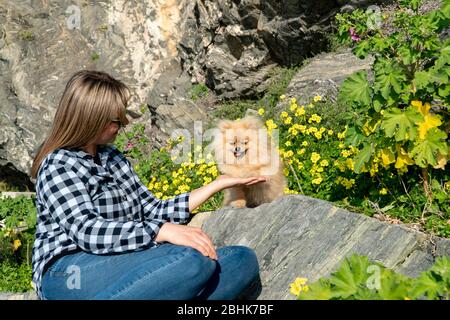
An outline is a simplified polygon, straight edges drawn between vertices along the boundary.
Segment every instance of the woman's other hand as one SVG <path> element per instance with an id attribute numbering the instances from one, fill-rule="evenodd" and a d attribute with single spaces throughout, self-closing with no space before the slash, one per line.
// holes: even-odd
<path id="1" fill-rule="evenodd" d="M 217 254 L 214 246 L 211 240 L 207 234 L 203 232 L 200 228 L 184 225 L 180 225 L 167 222 L 162 225 L 154 241 L 161 242 L 168 242 L 177 245 L 189 246 L 201 252 L 204 256 L 208 256 L 212 259 L 217 260 Z"/>

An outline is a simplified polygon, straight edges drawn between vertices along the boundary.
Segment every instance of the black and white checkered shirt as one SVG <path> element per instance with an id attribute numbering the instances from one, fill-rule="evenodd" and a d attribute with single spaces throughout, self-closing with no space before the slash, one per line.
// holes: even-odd
<path id="1" fill-rule="evenodd" d="M 185 223 L 189 217 L 189 191 L 166 200 L 157 199 L 141 182 L 126 157 L 112 145 L 98 146 L 97 150 L 101 165 L 95 164 L 94 157 L 80 149 L 57 149 L 46 156 L 39 169 L 36 182 L 37 228 L 33 251 L 33 284 L 40 299 L 46 299 L 42 296 L 41 285 L 42 276 L 48 264 L 61 255 L 81 250 L 96 254 L 104 254 L 140 250 L 158 245 L 154 239 L 164 222 Z"/>

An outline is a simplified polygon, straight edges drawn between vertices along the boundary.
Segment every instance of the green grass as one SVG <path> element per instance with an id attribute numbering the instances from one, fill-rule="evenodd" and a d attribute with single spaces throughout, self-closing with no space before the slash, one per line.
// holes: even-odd
<path id="1" fill-rule="evenodd" d="M 4 261 L 0 263 L 0 291 L 13 292 L 26 292 L 32 290 L 31 282 L 32 278 L 32 269 L 31 264 L 29 265 L 25 263 L 19 264 Z"/>

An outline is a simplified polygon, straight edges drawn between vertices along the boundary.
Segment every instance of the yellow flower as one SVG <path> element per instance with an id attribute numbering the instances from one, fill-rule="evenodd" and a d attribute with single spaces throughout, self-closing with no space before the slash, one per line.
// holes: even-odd
<path id="1" fill-rule="evenodd" d="M 271 129 L 276 129 L 277 127 L 277 126 L 272 119 L 270 119 L 266 121 L 266 125 L 268 129 L 269 132 L 273 130 Z"/>
<path id="2" fill-rule="evenodd" d="M 327 134 L 330 136 L 332 136 L 334 132 L 332 131 L 334 130 L 328 130 Z"/>
<path id="3" fill-rule="evenodd" d="M 427 132 L 431 128 L 440 126 L 442 123 L 440 119 L 437 115 L 432 115 L 428 114 L 424 116 L 424 121 L 419 123 L 418 122 L 419 130 L 419 138 L 423 140 L 424 140 Z"/>
<path id="4" fill-rule="evenodd" d="M 288 141 L 284 144 L 288 147 L 292 146 L 292 142 L 290 141 Z"/>
<path id="5" fill-rule="evenodd" d="M 383 189 L 379 190 L 379 194 L 382 195 L 386 195 L 388 192 L 389 191 L 385 188 L 381 188 Z"/>
<path id="6" fill-rule="evenodd" d="M 303 290 L 304 292 L 308 291 L 308 286 L 306 285 L 307 279 L 305 278 L 296 278 L 294 282 L 290 284 L 290 291 L 293 295 L 298 296 Z"/>
<path id="7" fill-rule="evenodd" d="M 321 117 L 319 116 L 320 115 L 314 114 L 308 119 L 308 123 L 312 123 L 313 121 L 317 123 L 320 123 L 321 121 Z"/>
<path id="8" fill-rule="evenodd" d="M 322 137 L 322 133 L 320 132 L 316 132 L 315 134 L 314 132 L 314 135 L 319 141 Z"/>
<path id="9" fill-rule="evenodd" d="M 312 183 L 315 184 L 319 185 L 323 180 L 321 176 L 316 177 L 318 178 L 312 180 Z"/>
<path id="10" fill-rule="evenodd" d="M 311 158 L 310 158 L 313 163 L 317 163 L 317 161 L 319 161 L 321 157 L 320 154 L 319 154 L 315 152 L 314 151 L 311 155 Z"/>
<path id="11" fill-rule="evenodd" d="M 298 131 L 294 128 L 293 127 L 289 128 L 288 132 L 294 136 L 297 136 L 298 135 Z"/>
<path id="12" fill-rule="evenodd" d="M 347 158 L 345 162 L 346 165 L 348 169 L 352 170 L 353 172 L 354 170 L 354 163 L 352 159 L 348 158 Z"/>
<path id="13" fill-rule="evenodd" d="M 291 117 L 287 117 L 284 121 L 284 124 L 291 124 L 292 120 L 292 118 Z"/>
<path id="14" fill-rule="evenodd" d="M 298 108 L 298 106 L 295 102 L 295 104 L 291 104 L 290 107 L 290 111 L 293 112 Z"/>
<path id="15" fill-rule="evenodd" d="M 355 180 L 353 179 L 349 179 L 340 177 L 340 179 L 338 180 L 342 186 L 343 185 L 346 189 L 351 189 L 355 183 Z"/>
<path id="16" fill-rule="evenodd" d="M 428 114 L 431 107 L 429 103 L 427 103 L 423 104 L 422 102 L 417 100 L 413 100 L 411 103 L 412 106 L 414 107 L 424 116 Z"/>
<path id="17" fill-rule="evenodd" d="M 307 141 L 303 141 L 302 144 L 302 146 L 307 147 L 308 146 L 308 142 Z"/>
<path id="18" fill-rule="evenodd" d="M 299 155 L 301 155 L 305 153 L 306 149 L 304 148 L 303 148 L 297 151 L 298 156 Z"/>
<path id="19" fill-rule="evenodd" d="M 328 166 L 329 164 L 330 163 L 326 160 L 322 160 L 320 163 L 321 166 L 324 167 Z"/>
<path id="20" fill-rule="evenodd" d="M 13 247 L 13 251 L 17 251 L 18 249 L 21 245 L 21 241 L 19 239 L 15 239 L 17 240 L 14 240 Z"/>
<path id="21" fill-rule="evenodd" d="M 281 101 L 285 100 L 286 96 L 284 94 L 279 97 Z"/>
<path id="22" fill-rule="evenodd" d="M 342 156 L 346 158 L 347 158 L 352 154 L 350 150 L 342 150 L 341 153 Z"/>
<path id="23" fill-rule="evenodd" d="M 304 106 L 302 106 L 296 110 L 295 114 L 298 118 L 299 117 L 303 115 L 305 115 L 306 111 L 305 113 L 305 109 Z"/>
<path id="24" fill-rule="evenodd" d="M 297 101 L 295 97 L 294 97 L 290 99 L 290 103 L 293 104 L 297 103 Z"/>
<path id="25" fill-rule="evenodd" d="M 314 97 L 313 100 L 315 102 L 321 101 L 322 99 L 323 98 L 319 95 L 318 95 Z"/>
<path id="26" fill-rule="evenodd" d="M 407 153 L 403 148 L 399 148 L 399 150 L 396 163 L 395 164 L 395 168 L 398 169 L 406 168 L 407 165 L 411 165 L 414 164 L 414 161 L 409 157 Z"/>
<path id="27" fill-rule="evenodd" d="M 285 118 L 288 117 L 288 113 L 286 111 L 282 111 L 284 112 L 281 112 L 280 116 L 281 118 Z"/>
<path id="28" fill-rule="evenodd" d="M 286 152 L 285 151 L 285 156 L 288 157 L 292 157 L 294 153 L 292 152 L 294 151 L 290 150 Z"/>
<path id="29" fill-rule="evenodd" d="M 262 116 L 265 112 L 266 111 L 262 108 L 261 108 L 259 109 L 258 110 L 258 114 Z"/>
<path id="30" fill-rule="evenodd" d="M 395 156 L 392 151 L 388 148 L 387 148 L 380 150 L 380 156 L 384 167 L 387 168 L 390 164 L 395 162 Z"/>

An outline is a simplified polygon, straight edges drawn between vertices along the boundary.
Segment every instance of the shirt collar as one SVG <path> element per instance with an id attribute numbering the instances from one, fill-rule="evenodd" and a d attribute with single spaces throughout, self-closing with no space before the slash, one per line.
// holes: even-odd
<path id="1" fill-rule="evenodd" d="M 102 164 L 103 165 L 106 163 L 109 157 L 110 153 L 109 146 L 107 145 L 98 145 L 97 148 L 97 153 L 99 157 Z M 88 153 L 81 149 L 81 147 L 77 147 L 73 148 L 70 148 L 81 158 L 87 160 L 93 160 L 94 157 L 89 153 Z"/>

